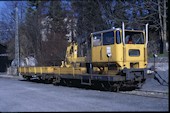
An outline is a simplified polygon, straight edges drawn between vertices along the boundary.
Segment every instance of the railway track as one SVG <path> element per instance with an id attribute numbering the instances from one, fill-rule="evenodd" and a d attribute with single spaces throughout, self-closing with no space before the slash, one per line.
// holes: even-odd
<path id="1" fill-rule="evenodd" d="M 131 91 L 122 91 L 121 93 L 121 91 L 118 93 L 132 95 L 141 96 L 153 98 L 169 99 L 168 98 L 169 93 L 168 92 L 156 91 L 141 90 L 140 90 L 135 90 Z"/>

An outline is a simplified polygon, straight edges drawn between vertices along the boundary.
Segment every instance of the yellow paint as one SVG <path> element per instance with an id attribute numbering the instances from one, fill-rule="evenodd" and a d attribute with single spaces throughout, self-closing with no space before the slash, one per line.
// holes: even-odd
<path id="1" fill-rule="evenodd" d="M 109 45 L 105 45 L 93 46 L 93 41 L 91 44 L 92 48 L 91 49 L 91 59 L 92 64 L 96 64 L 94 68 L 93 69 L 94 72 L 99 72 L 103 71 L 104 74 L 108 74 L 115 75 L 119 69 L 130 68 L 130 64 L 134 64 L 133 67 L 134 68 L 146 68 L 147 64 L 147 48 L 145 44 L 125 44 L 125 46 L 122 42 L 119 44 L 116 43 L 116 30 L 114 30 L 113 29 L 115 41 L 114 39 L 114 44 Z M 86 67 L 80 67 L 80 63 L 86 63 L 86 56 L 82 57 L 78 57 L 78 47 L 77 43 L 70 43 L 67 48 L 66 52 L 65 61 L 62 61 L 62 65 L 60 66 L 37 67 L 19 67 L 19 72 L 22 74 L 30 73 L 37 74 L 56 74 L 60 75 L 65 74 L 70 74 L 75 75 L 82 74 L 86 74 L 87 70 Z M 132 49 L 139 50 L 140 52 L 140 56 L 129 56 L 129 50 L 134 50 Z M 118 66 L 117 69 L 118 70 L 109 70 L 107 66 L 107 63 L 114 63 Z M 109 58 L 107 55 L 109 49 L 111 51 L 111 55 Z M 93 35 L 91 35 L 91 39 L 92 41 Z M 122 35 L 122 30 L 121 29 L 120 32 Z M 103 34 L 103 32 L 101 32 L 101 37 Z M 121 34 L 121 42 L 122 40 L 122 36 Z M 132 31 L 135 32 L 135 30 Z"/>

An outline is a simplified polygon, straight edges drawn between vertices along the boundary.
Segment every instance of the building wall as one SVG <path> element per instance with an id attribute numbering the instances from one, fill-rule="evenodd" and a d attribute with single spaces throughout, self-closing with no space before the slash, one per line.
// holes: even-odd
<path id="1" fill-rule="evenodd" d="M 0 72 L 6 72 L 7 70 L 7 66 L 8 68 L 11 62 L 8 58 L 6 51 L 7 47 L 1 44 L 0 45 Z"/>

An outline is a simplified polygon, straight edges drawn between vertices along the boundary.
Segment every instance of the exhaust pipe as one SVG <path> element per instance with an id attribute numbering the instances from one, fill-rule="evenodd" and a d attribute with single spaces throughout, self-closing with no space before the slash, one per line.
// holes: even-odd
<path id="1" fill-rule="evenodd" d="M 123 43 L 125 46 L 125 27 L 124 22 L 122 22 L 122 26 L 123 38 Z"/>
<path id="2" fill-rule="evenodd" d="M 146 47 L 148 43 L 148 26 L 149 24 L 147 22 L 146 27 Z"/>

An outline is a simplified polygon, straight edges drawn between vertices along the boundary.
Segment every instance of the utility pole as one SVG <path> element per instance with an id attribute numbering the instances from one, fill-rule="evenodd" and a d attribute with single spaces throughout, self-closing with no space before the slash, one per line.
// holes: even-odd
<path id="1" fill-rule="evenodd" d="M 18 30 L 18 9 L 17 4 L 16 2 L 16 7 L 15 8 L 16 12 L 15 16 L 16 20 L 15 18 L 16 23 L 16 27 L 15 36 L 15 60 L 17 60 L 17 66 L 18 68 L 20 63 L 18 62 L 20 61 L 19 58 L 19 43 Z"/>

